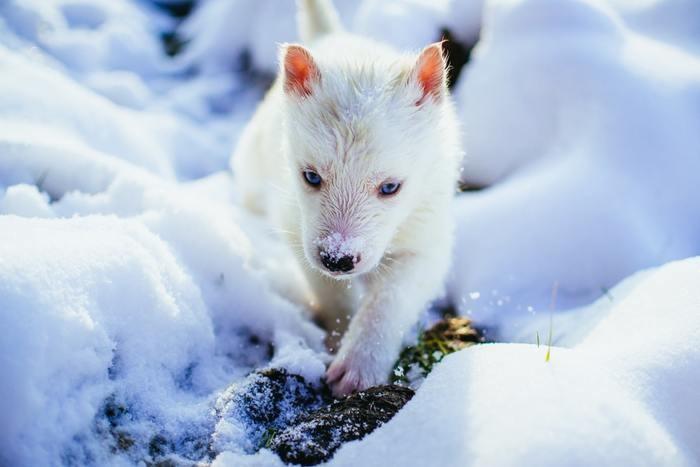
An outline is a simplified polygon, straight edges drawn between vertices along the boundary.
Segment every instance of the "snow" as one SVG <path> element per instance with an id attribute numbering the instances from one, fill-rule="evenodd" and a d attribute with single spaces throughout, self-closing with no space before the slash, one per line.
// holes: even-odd
<path id="1" fill-rule="evenodd" d="M 205 461 L 210 443 L 219 451 L 213 466 L 282 465 L 273 452 L 256 449 L 264 432 L 239 413 L 233 395 L 251 385 L 262 368 L 283 368 L 317 386 L 329 359 L 322 346 L 323 333 L 308 316 L 305 291 L 292 255 L 267 225 L 238 208 L 234 180 L 227 171 L 232 147 L 268 83 L 262 75 L 276 71 L 276 43 L 296 40 L 293 1 L 204 0 L 176 31 L 191 42 L 173 59 L 164 53 L 160 37 L 179 25 L 147 0 L 7 0 L 0 5 L 0 295 L 0 465 L 133 465 L 166 450 L 174 461 Z M 377 465 L 391 459 L 396 465 L 696 465 L 700 457 L 697 413 L 700 324 L 700 233 L 700 200 L 696 193 L 700 175 L 700 70 L 697 4 L 692 0 L 445 0 L 347 1 L 337 1 L 346 28 L 414 51 L 439 38 L 445 26 L 465 46 L 480 41 L 453 91 L 464 132 L 464 181 L 489 188 L 459 195 L 454 209 L 458 236 L 446 298 L 500 343 L 477 346 L 444 358 L 397 417 L 364 439 L 341 447 L 330 465 Z M 323 244 L 338 254 L 353 249 L 352 240 L 327 238 Z M 554 345 L 549 362 L 544 358 L 550 321 Z"/>
<path id="2" fill-rule="evenodd" d="M 346 238 L 339 233 L 336 232 L 316 240 L 314 244 L 322 250 L 321 256 L 336 260 L 349 256 L 354 257 L 357 251 L 360 251 L 362 246 L 362 240 L 358 238 Z"/>
<path id="3" fill-rule="evenodd" d="M 284 363 L 287 353 L 301 352 L 307 363 L 306 377 L 321 376 L 323 365 L 311 348 L 319 349 L 321 334 L 295 309 L 269 293 L 263 283 L 247 269 L 235 242 L 236 232 L 186 213 L 186 207 L 176 217 L 153 212 L 139 220 L 97 215 L 65 219 L 25 219 L 11 215 L 3 216 L 0 225 L 3 246 L 0 250 L 2 354 L 3 382 L 1 389 L 4 418 L 1 448 L 4 458 L 28 465 L 45 464 L 49 458 L 81 458 L 88 455 L 102 455 L 89 428 L 101 403 L 113 393 L 131 409 L 132 429 L 138 432 L 139 426 L 172 432 L 211 423 L 206 404 L 213 394 L 267 359 L 247 342 L 251 334 L 266 342 L 282 334 L 276 356 Z M 73 446 L 68 442 L 77 435 L 87 437 L 84 445 Z M 198 264 L 199 257 L 218 258 L 222 261 Z M 294 332 L 297 342 L 287 342 L 286 332 Z M 24 197 L 31 199 L 31 191 L 24 186 Z M 217 244 L 218 238 L 226 238 L 226 244 Z M 187 245 L 189 256 L 179 249 Z M 39 428 L 34 421 L 44 420 Z"/>
<path id="4" fill-rule="evenodd" d="M 7 216 L 2 218 L 2 285 L 4 380 L 2 387 L 4 417 L 3 456 L 29 464 L 39 464 L 62 457 L 61 447 L 76 434 L 89 428 L 90 416 L 114 388 L 115 379 L 141 404 L 156 410 L 163 402 L 178 403 L 180 398 L 176 386 L 190 363 L 199 359 L 215 343 L 200 294 L 161 241 L 143 227 L 132 222 L 100 217 L 70 220 L 31 220 Z M 27 439 L 26 443 L 12 443 L 18 439 Z M 51 238 L 46 236 L 47 227 L 52 230 Z"/>
<path id="5" fill-rule="evenodd" d="M 186 124 L 179 116 L 155 110 L 145 113 L 117 105 L 76 82 L 59 69 L 24 54 L 18 54 L 0 44 L 0 61 L 4 67 L 14 71 L 0 75 L 0 84 L 4 91 L 0 99 L 1 143 L 11 158 L 33 158 L 34 148 L 49 144 L 57 146 L 67 153 L 77 153 L 75 157 L 92 159 L 91 165 L 107 166 L 115 163 L 100 156 L 106 153 L 166 178 L 186 178 L 202 176 L 226 165 L 219 141 L 195 126 Z M 47 136 L 39 142 L 34 136 L 37 129 Z M 218 161 L 209 154 L 222 154 Z M 97 153 L 88 157 L 87 152 Z"/>
<path id="6" fill-rule="evenodd" d="M 275 73 L 277 69 L 277 47 L 279 43 L 299 41 L 295 23 L 296 9 L 294 2 L 279 2 L 275 0 L 209 0 L 200 4 L 195 13 L 181 28 L 182 34 L 191 41 L 180 62 L 184 66 L 194 66 L 208 73 L 220 73 L 232 68 L 248 66 L 265 73 Z M 338 10 L 344 27 L 350 31 L 388 43 L 400 49 L 419 50 L 430 43 L 440 40 L 443 28 L 453 26 L 458 38 L 469 44 L 474 43 L 478 35 L 480 11 L 482 0 L 405 0 L 388 2 L 379 0 L 366 0 L 359 2 L 351 0 L 335 0 L 334 4 Z"/>
<path id="7" fill-rule="evenodd" d="M 0 260 L 1 398 L 0 463 L 18 465 L 80 464 L 127 465 L 148 457 L 154 433 L 164 436 L 179 455 L 198 460 L 216 425 L 211 410 L 220 392 L 255 368 L 266 365 L 285 365 L 315 382 L 323 372 L 322 334 L 301 310 L 270 291 L 273 271 L 263 271 L 251 253 L 251 241 L 238 225 L 243 214 L 231 205 L 231 177 L 225 173 L 199 178 L 226 167 L 237 124 L 235 118 L 223 121 L 208 109 L 207 126 L 200 126 L 188 108 L 168 102 L 178 85 L 168 73 L 158 79 L 173 81 L 165 87 L 157 86 L 136 63 L 116 71 L 95 58 L 93 74 L 57 60 L 50 44 L 37 41 L 38 48 L 10 29 L 16 7 L 35 14 L 56 11 L 42 1 L 29 8 L 25 4 L 4 4 L 0 58 L 6 71 L 1 77 L 0 133 Z M 128 456 L 114 449 L 113 442 L 123 431 L 136 441 Z M 128 20 L 105 8 L 98 10 L 118 23 Z M 111 99 L 95 93 L 96 83 L 110 89 Z M 256 238 L 264 245 L 270 233 L 258 228 Z M 276 343 L 272 361 L 267 354 L 268 342 Z M 289 268 L 279 267 L 277 274 L 289 277 Z M 285 254 L 279 245 L 269 251 Z"/>
<path id="8" fill-rule="evenodd" d="M 153 10 L 135 2 L 112 2 L 108 0 L 97 0 L 88 2 L 83 0 L 59 0 L 47 2 L 28 2 L 17 0 L 10 0 L 2 4 L 2 12 L 8 27 L 20 37 L 31 41 L 54 57 L 63 62 L 77 75 L 94 70 L 126 69 L 143 74 L 152 74 L 166 64 L 156 35 L 166 27 L 167 21 L 164 17 L 155 15 Z"/>
<path id="9" fill-rule="evenodd" d="M 695 53 L 700 52 L 698 45 L 700 37 L 700 27 L 698 20 L 700 9 L 700 3 L 690 0 L 610 0 L 610 6 L 622 15 L 630 27 L 640 32 L 665 42 L 669 42 Z"/>
<path id="10" fill-rule="evenodd" d="M 612 10 L 597 2 L 562 0 L 554 6 L 540 0 L 487 3 L 482 36 L 472 62 L 454 91 L 460 106 L 466 155 L 463 177 L 472 184 L 493 186 L 489 189 L 459 198 L 455 212 L 459 222 L 455 267 L 449 288 L 454 301 L 477 321 L 501 327 L 502 339 L 514 338 L 500 311 L 504 303 L 523 316 L 528 306 L 540 311 L 548 309 L 553 287 L 558 287 L 558 308 L 584 305 L 635 271 L 700 253 L 700 200 L 695 194 L 700 166 L 697 150 L 700 145 L 700 62 L 696 56 L 632 32 Z M 481 292 L 481 299 L 471 300 L 468 293 Z"/>
<path id="11" fill-rule="evenodd" d="M 545 361 L 546 348 L 530 344 L 492 344 L 472 347 L 448 356 L 430 375 L 414 397 L 395 418 L 360 442 L 348 443 L 338 451 L 330 465 L 384 465 L 387 458 L 397 465 L 522 465 L 523 461 L 536 465 L 696 465 L 699 453 L 697 440 L 698 420 L 692 414 L 700 401 L 694 388 L 698 382 L 700 320 L 697 311 L 700 301 L 700 257 L 670 264 L 641 276 L 622 299 L 601 298 L 607 304 L 604 318 L 578 343 L 570 348 L 553 347 L 550 362 Z M 616 287 L 610 293 L 616 298 L 619 294 Z"/>

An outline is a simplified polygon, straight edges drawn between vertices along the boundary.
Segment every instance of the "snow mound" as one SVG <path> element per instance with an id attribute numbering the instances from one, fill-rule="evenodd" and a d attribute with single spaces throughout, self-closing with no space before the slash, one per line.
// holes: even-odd
<path id="1" fill-rule="evenodd" d="M 220 392 L 250 371 L 268 363 L 302 375 L 317 383 L 325 369 L 320 332 L 299 309 L 278 296 L 269 288 L 274 279 L 251 254 L 250 240 L 237 224 L 247 224 L 226 195 L 230 176 L 180 186 L 125 163 L 105 164 L 109 171 L 75 172 L 81 161 L 66 157 L 49 144 L 33 157 L 0 159 L 9 170 L 0 170 L 0 218 L 0 278 L 0 338 L 3 355 L 0 361 L 3 424 L 0 448 L 2 464 L 43 465 L 60 458 L 65 463 L 129 463 L 171 455 L 196 461 L 205 458 L 217 423 L 211 411 Z M 38 185 L 47 186 L 48 193 L 32 185 L 14 183 L 28 174 L 38 176 L 49 170 Z M 271 234 L 248 225 L 261 246 Z M 282 258 L 286 251 L 279 246 L 269 249 Z M 277 272 L 290 283 L 288 269 Z"/>
<path id="2" fill-rule="evenodd" d="M 154 27 L 158 17 L 133 2 L 34 2 L 4 2 L 0 8 L 0 62 L 7 71 L 0 78 L 0 227 L 3 244 L 0 250 L 0 313 L 2 424 L 0 440 L 0 463 L 16 465 L 82 464 L 123 465 L 166 458 L 197 461 L 207 458 L 217 420 L 212 413 L 219 393 L 254 369 L 269 364 L 303 375 L 310 381 L 318 381 L 324 370 L 321 333 L 301 310 L 271 291 L 271 282 L 294 288 L 289 267 L 264 268 L 264 255 L 252 257 L 250 242 L 240 223 L 284 265 L 285 248 L 272 244 L 270 233 L 250 222 L 232 204 L 230 175 L 199 178 L 226 166 L 232 137 L 221 138 L 221 127 L 233 135 L 236 127 L 203 109 L 204 127 L 192 118 L 190 104 L 172 99 L 171 92 L 204 85 L 198 81 L 185 82 L 159 67 L 165 58 Z M 148 38 L 131 53 L 112 27 L 145 28 L 125 39 Z M 60 46 L 71 42 L 82 63 L 76 65 Z M 149 53 L 150 43 L 157 47 L 157 59 Z M 93 44 L 95 57 L 82 51 Z M 197 183 L 176 182 L 199 177 Z M 249 102 L 239 115 L 250 113 Z"/>
<path id="3" fill-rule="evenodd" d="M 693 415 L 700 399 L 694 388 L 700 383 L 697 371 L 700 360 L 700 316 L 697 312 L 700 302 L 700 257 L 666 265 L 642 277 L 623 298 L 609 303 L 604 317 L 580 344 L 570 349 L 556 347 L 551 350 L 551 360 L 545 361 L 546 348 L 520 344 L 494 344 L 471 347 L 446 357 L 428 377 L 415 396 L 395 418 L 359 443 L 347 444 L 339 450 L 329 465 L 383 465 L 388 458 L 398 465 L 522 465 L 524 459 L 535 465 L 695 465 L 700 457 L 697 440 L 698 420 Z M 618 289 L 612 289 L 612 296 L 618 296 Z"/>
<path id="4" fill-rule="evenodd" d="M 181 388 L 189 384 L 204 390 L 208 385 L 198 374 L 212 372 L 206 354 L 213 354 L 214 334 L 199 291 L 162 241 L 135 222 L 100 217 L 77 220 L 30 220 L 4 215 L 0 220 L 0 259 L 2 327 L 2 381 L 0 385 L 3 418 L 0 452 L 4 458 L 26 465 L 47 464 L 52 459 L 73 459 L 79 462 L 83 453 L 63 449 L 76 434 L 89 431 L 97 408 L 110 394 L 120 388 L 120 395 L 132 404 L 145 407 L 143 416 L 162 416 L 161 412 L 188 400 Z M 49 227 L 53 235 L 45 236 Z"/>
<path id="5" fill-rule="evenodd" d="M 520 0 L 508 2 L 494 1 L 486 3 L 482 38 L 465 75 L 457 85 L 456 95 L 464 128 L 465 159 L 463 178 L 472 185 L 485 185 L 491 188 L 460 196 L 455 211 L 459 224 L 450 295 L 462 313 L 470 314 L 479 323 L 501 328 L 500 338 L 512 339 L 512 319 L 549 307 L 553 288 L 558 288 L 556 307 L 565 308 L 586 304 L 635 271 L 700 253 L 700 199 L 694 194 L 700 179 L 700 132 L 700 59 L 681 50 L 629 31 L 617 13 L 597 1 L 563 0 L 554 4 L 540 0 Z"/>
<path id="6" fill-rule="evenodd" d="M 6 26 L 20 38 L 30 41 L 67 66 L 73 73 L 82 74 L 97 70 L 127 70 L 143 75 L 154 75 L 167 64 L 157 35 L 168 26 L 168 20 L 143 3 L 133 2 L 115 2 L 108 0 L 61 0 L 39 1 L 9 0 L 0 5 L 0 11 Z"/>
<path id="7" fill-rule="evenodd" d="M 249 242 L 233 223 L 217 220 L 220 211 L 205 213 L 191 202 L 168 200 L 164 189 L 137 194 L 139 185 L 123 182 L 107 192 L 94 195 L 74 192 L 49 206 L 47 196 L 24 184 L 10 187 L 0 201 L 2 213 L 16 213 L 49 219 L 28 219 L 10 215 L 0 216 L 2 247 L 0 251 L 2 355 L 0 370 L 5 376 L 0 384 L 4 419 L 0 450 L 4 459 L 22 464 L 46 464 L 50 458 L 81 463 L 89 458 L 108 459 L 110 434 L 122 444 L 128 439 L 130 460 L 147 458 L 149 439 L 155 432 L 170 442 L 172 451 L 198 461 L 215 427 L 210 408 L 219 391 L 252 369 L 269 361 L 269 343 L 275 343 L 274 365 L 301 372 L 312 381 L 318 381 L 323 372 L 320 332 L 294 307 L 271 293 L 261 275 L 248 265 Z M 129 416 L 104 419 L 108 399 Z M 200 436 L 198 451 L 191 446 L 193 436 Z M 129 219 L 98 213 L 118 212 Z M 39 427 L 35 420 L 45 420 Z M 77 214 L 85 217 L 65 218 Z"/>
<path id="8" fill-rule="evenodd" d="M 611 7 L 620 13 L 632 28 L 642 33 L 691 51 L 697 55 L 700 51 L 700 3 L 693 0 L 607 0 Z"/>
<path id="9" fill-rule="evenodd" d="M 48 145 L 63 153 L 60 160 L 51 160 L 41 163 L 62 166 L 81 164 L 83 170 L 110 171 L 122 160 L 143 168 L 164 178 L 195 178 L 212 172 L 226 165 L 228 151 L 220 146 L 220 141 L 196 127 L 190 125 L 178 115 L 161 111 L 141 112 L 118 105 L 82 86 L 59 69 L 24 54 L 15 52 L 0 44 L 0 64 L 13 72 L 0 75 L 0 87 L 4 90 L 0 99 L 0 145 L 6 155 L 0 161 L 4 173 L 16 171 L 17 160 L 45 158 L 43 154 Z M 46 136 L 41 139 L 34 137 L 38 133 Z M 25 178 L 16 181 L 36 182 Z"/>

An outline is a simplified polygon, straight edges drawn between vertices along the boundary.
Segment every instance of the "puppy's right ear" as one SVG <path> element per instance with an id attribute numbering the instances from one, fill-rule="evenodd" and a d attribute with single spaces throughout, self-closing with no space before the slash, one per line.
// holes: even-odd
<path id="1" fill-rule="evenodd" d="M 281 53 L 282 74 L 284 91 L 289 95 L 304 97 L 311 95 L 313 91 L 313 87 L 319 82 L 321 77 L 317 66 L 310 52 L 305 48 L 299 45 L 291 44 L 283 46 Z"/>

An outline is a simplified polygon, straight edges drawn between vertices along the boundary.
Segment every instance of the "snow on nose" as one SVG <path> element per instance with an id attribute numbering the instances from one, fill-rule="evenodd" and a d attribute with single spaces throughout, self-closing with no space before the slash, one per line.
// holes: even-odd
<path id="1" fill-rule="evenodd" d="M 320 259 L 325 268 L 332 272 L 338 272 L 347 273 L 353 270 L 362 258 L 359 252 L 361 244 L 360 240 L 356 238 L 349 238 L 345 237 L 339 233 L 335 232 L 322 238 L 317 239 L 315 243 L 318 249 Z"/>

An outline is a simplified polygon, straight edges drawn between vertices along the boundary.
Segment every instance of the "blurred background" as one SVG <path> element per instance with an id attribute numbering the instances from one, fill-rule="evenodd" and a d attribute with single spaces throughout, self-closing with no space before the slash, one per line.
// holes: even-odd
<path id="1" fill-rule="evenodd" d="M 458 239 L 448 295 L 460 310 L 487 321 L 516 295 L 518 312 L 547 303 L 553 283 L 559 283 L 561 303 L 573 306 L 591 301 L 631 272 L 700 253 L 700 202 L 694 190 L 700 180 L 700 3 L 695 0 L 362 0 L 334 1 L 347 30 L 414 52 L 443 38 L 450 65 L 450 84 L 461 124 L 465 156 L 461 178 L 463 193 L 457 202 Z M 236 201 L 229 166 L 236 139 L 276 74 L 278 44 L 297 40 L 294 0 L 5 0 L 0 3 L 0 50 L 3 69 L 0 84 L 0 187 L 28 183 L 51 203 L 71 192 L 94 194 L 107 190 L 116 179 L 152 177 L 213 194 L 221 201 Z M 5 195 L 4 211 L 10 214 L 25 204 Z M 493 291 L 489 300 L 468 299 L 483 290 Z"/>
<path id="2" fill-rule="evenodd" d="M 455 212 L 460 227 L 455 258 L 466 265 L 455 270 L 450 288 L 460 309 L 486 319 L 514 294 L 521 295 L 518 306 L 545 303 L 554 282 L 560 283 L 562 300 L 573 305 L 588 302 L 631 272 L 700 252 L 700 205 L 694 191 L 700 172 L 700 65 L 700 2 L 693 0 L 362 0 L 334 1 L 347 30 L 385 42 L 401 50 L 417 51 L 429 43 L 443 39 L 451 68 L 450 83 L 462 127 L 465 158 L 461 175 L 463 194 Z M 145 172 L 162 180 L 219 184 L 215 192 L 224 201 L 233 192 L 228 160 L 242 129 L 276 74 L 278 44 L 297 40 L 294 0 L 5 0 L 0 3 L 0 43 L 3 67 L 0 102 L 0 185 L 6 187 L 22 182 L 35 186 L 53 201 L 72 191 L 95 193 L 106 189 L 116 178 Z M 491 302 L 464 299 L 479 290 L 498 290 Z"/>

